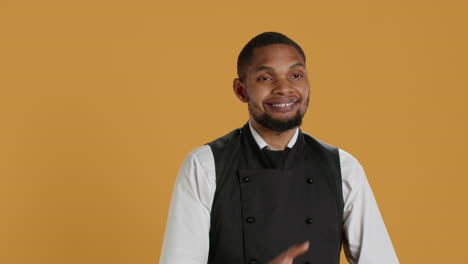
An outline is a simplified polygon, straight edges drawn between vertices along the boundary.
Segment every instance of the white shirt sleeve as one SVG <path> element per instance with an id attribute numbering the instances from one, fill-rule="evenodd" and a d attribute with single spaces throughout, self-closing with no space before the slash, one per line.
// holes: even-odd
<path id="1" fill-rule="evenodd" d="M 352 264 L 398 264 L 399 262 L 382 218 L 374 196 L 363 169 L 359 162 L 350 154 L 340 149 L 339 151 L 343 184 L 344 212 L 343 218 L 344 222 L 343 230 L 344 232 L 344 250 L 347 260 Z"/>
<path id="2" fill-rule="evenodd" d="M 210 147 L 205 145 L 192 151 L 186 158 L 181 167 L 177 176 L 167 220 L 166 228 L 160 260 L 160 264 L 206 264 L 208 259 L 209 243 L 210 215 L 216 185 L 215 178 L 215 169 L 213 156 Z"/>

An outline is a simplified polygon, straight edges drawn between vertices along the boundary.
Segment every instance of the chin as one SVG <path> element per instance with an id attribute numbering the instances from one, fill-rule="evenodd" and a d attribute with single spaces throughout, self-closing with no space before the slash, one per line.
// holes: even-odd
<path id="1" fill-rule="evenodd" d="M 263 115 L 259 116 L 254 116 L 255 121 L 260 125 L 268 129 L 281 133 L 292 129 L 300 126 L 302 122 L 303 115 L 297 112 L 295 113 L 297 114 L 292 114 L 287 117 L 279 118 L 276 117 L 268 114 L 269 113 L 264 113 Z"/>

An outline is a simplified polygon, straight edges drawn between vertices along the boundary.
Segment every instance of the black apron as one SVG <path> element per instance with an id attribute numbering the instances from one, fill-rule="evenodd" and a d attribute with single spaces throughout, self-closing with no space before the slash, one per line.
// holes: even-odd
<path id="1" fill-rule="evenodd" d="M 236 129 L 227 135 L 209 143 L 214 155 L 216 174 L 216 189 L 211 214 L 209 264 L 259 264 L 268 262 L 292 245 L 306 240 L 310 241 L 309 250 L 303 255 L 295 259 L 294 263 L 338 264 L 341 248 L 343 204 L 341 185 L 341 175 L 338 149 L 317 140 L 299 131 L 298 138 L 294 146 L 288 151 L 282 168 L 274 169 L 265 153 L 260 150 L 251 133 L 247 122 L 242 129 Z"/>

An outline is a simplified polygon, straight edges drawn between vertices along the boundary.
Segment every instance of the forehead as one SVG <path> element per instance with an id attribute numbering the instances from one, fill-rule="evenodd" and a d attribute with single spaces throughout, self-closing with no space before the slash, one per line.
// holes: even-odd
<path id="1" fill-rule="evenodd" d="M 274 44 L 254 49 L 251 62 L 251 66 L 267 65 L 272 64 L 271 66 L 281 66 L 282 64 L 286 64 L 283 66 L 289 66 L 289 64 L 300 62 L 305 64 L 304 60 L 296 48 L 290 45 L 284 44 Z"/>

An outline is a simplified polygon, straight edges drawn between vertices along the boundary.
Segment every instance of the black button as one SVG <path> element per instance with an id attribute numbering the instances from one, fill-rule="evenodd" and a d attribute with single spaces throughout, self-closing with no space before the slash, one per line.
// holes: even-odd
<path id="1" fill-rule="evenodd" d="M 256 221 L 255 217 L 247 217 L 246 220 L 247 223 L 255 223 L 255 219 Z"/>
<path id="2" fill-rule="evenodd" d="M 306 224 L 312 224 L 313 222 L 314 221 L 310 218 L 308 218 L 305 220 Z"/>
<path id="3" fill-rule="evenodd" d="M 249 177 L 245 177 L 241 180 L 244 180 L 242 181 L 246 183 L 250 181 Z"/>
<path id="4" fill-rule="evenodd" d="M 253 258 L 249 259 L 249 262 L 247 263 L 252 264 L 257 264 L 258 263 L 257 260 L 258 259 Z"/>
<path id="5" fill-rule="evenodd" d="M 313 179 L 311 178 L 307 178 L 306 182 L 309 184 L 312 184 L 313 183 Z"/>
<path id="6" fill-rule="evenodd" d="M 311 263 L 307 261 L 305 262 L 303 263 L 305 264 L 309 264 Z"/>

